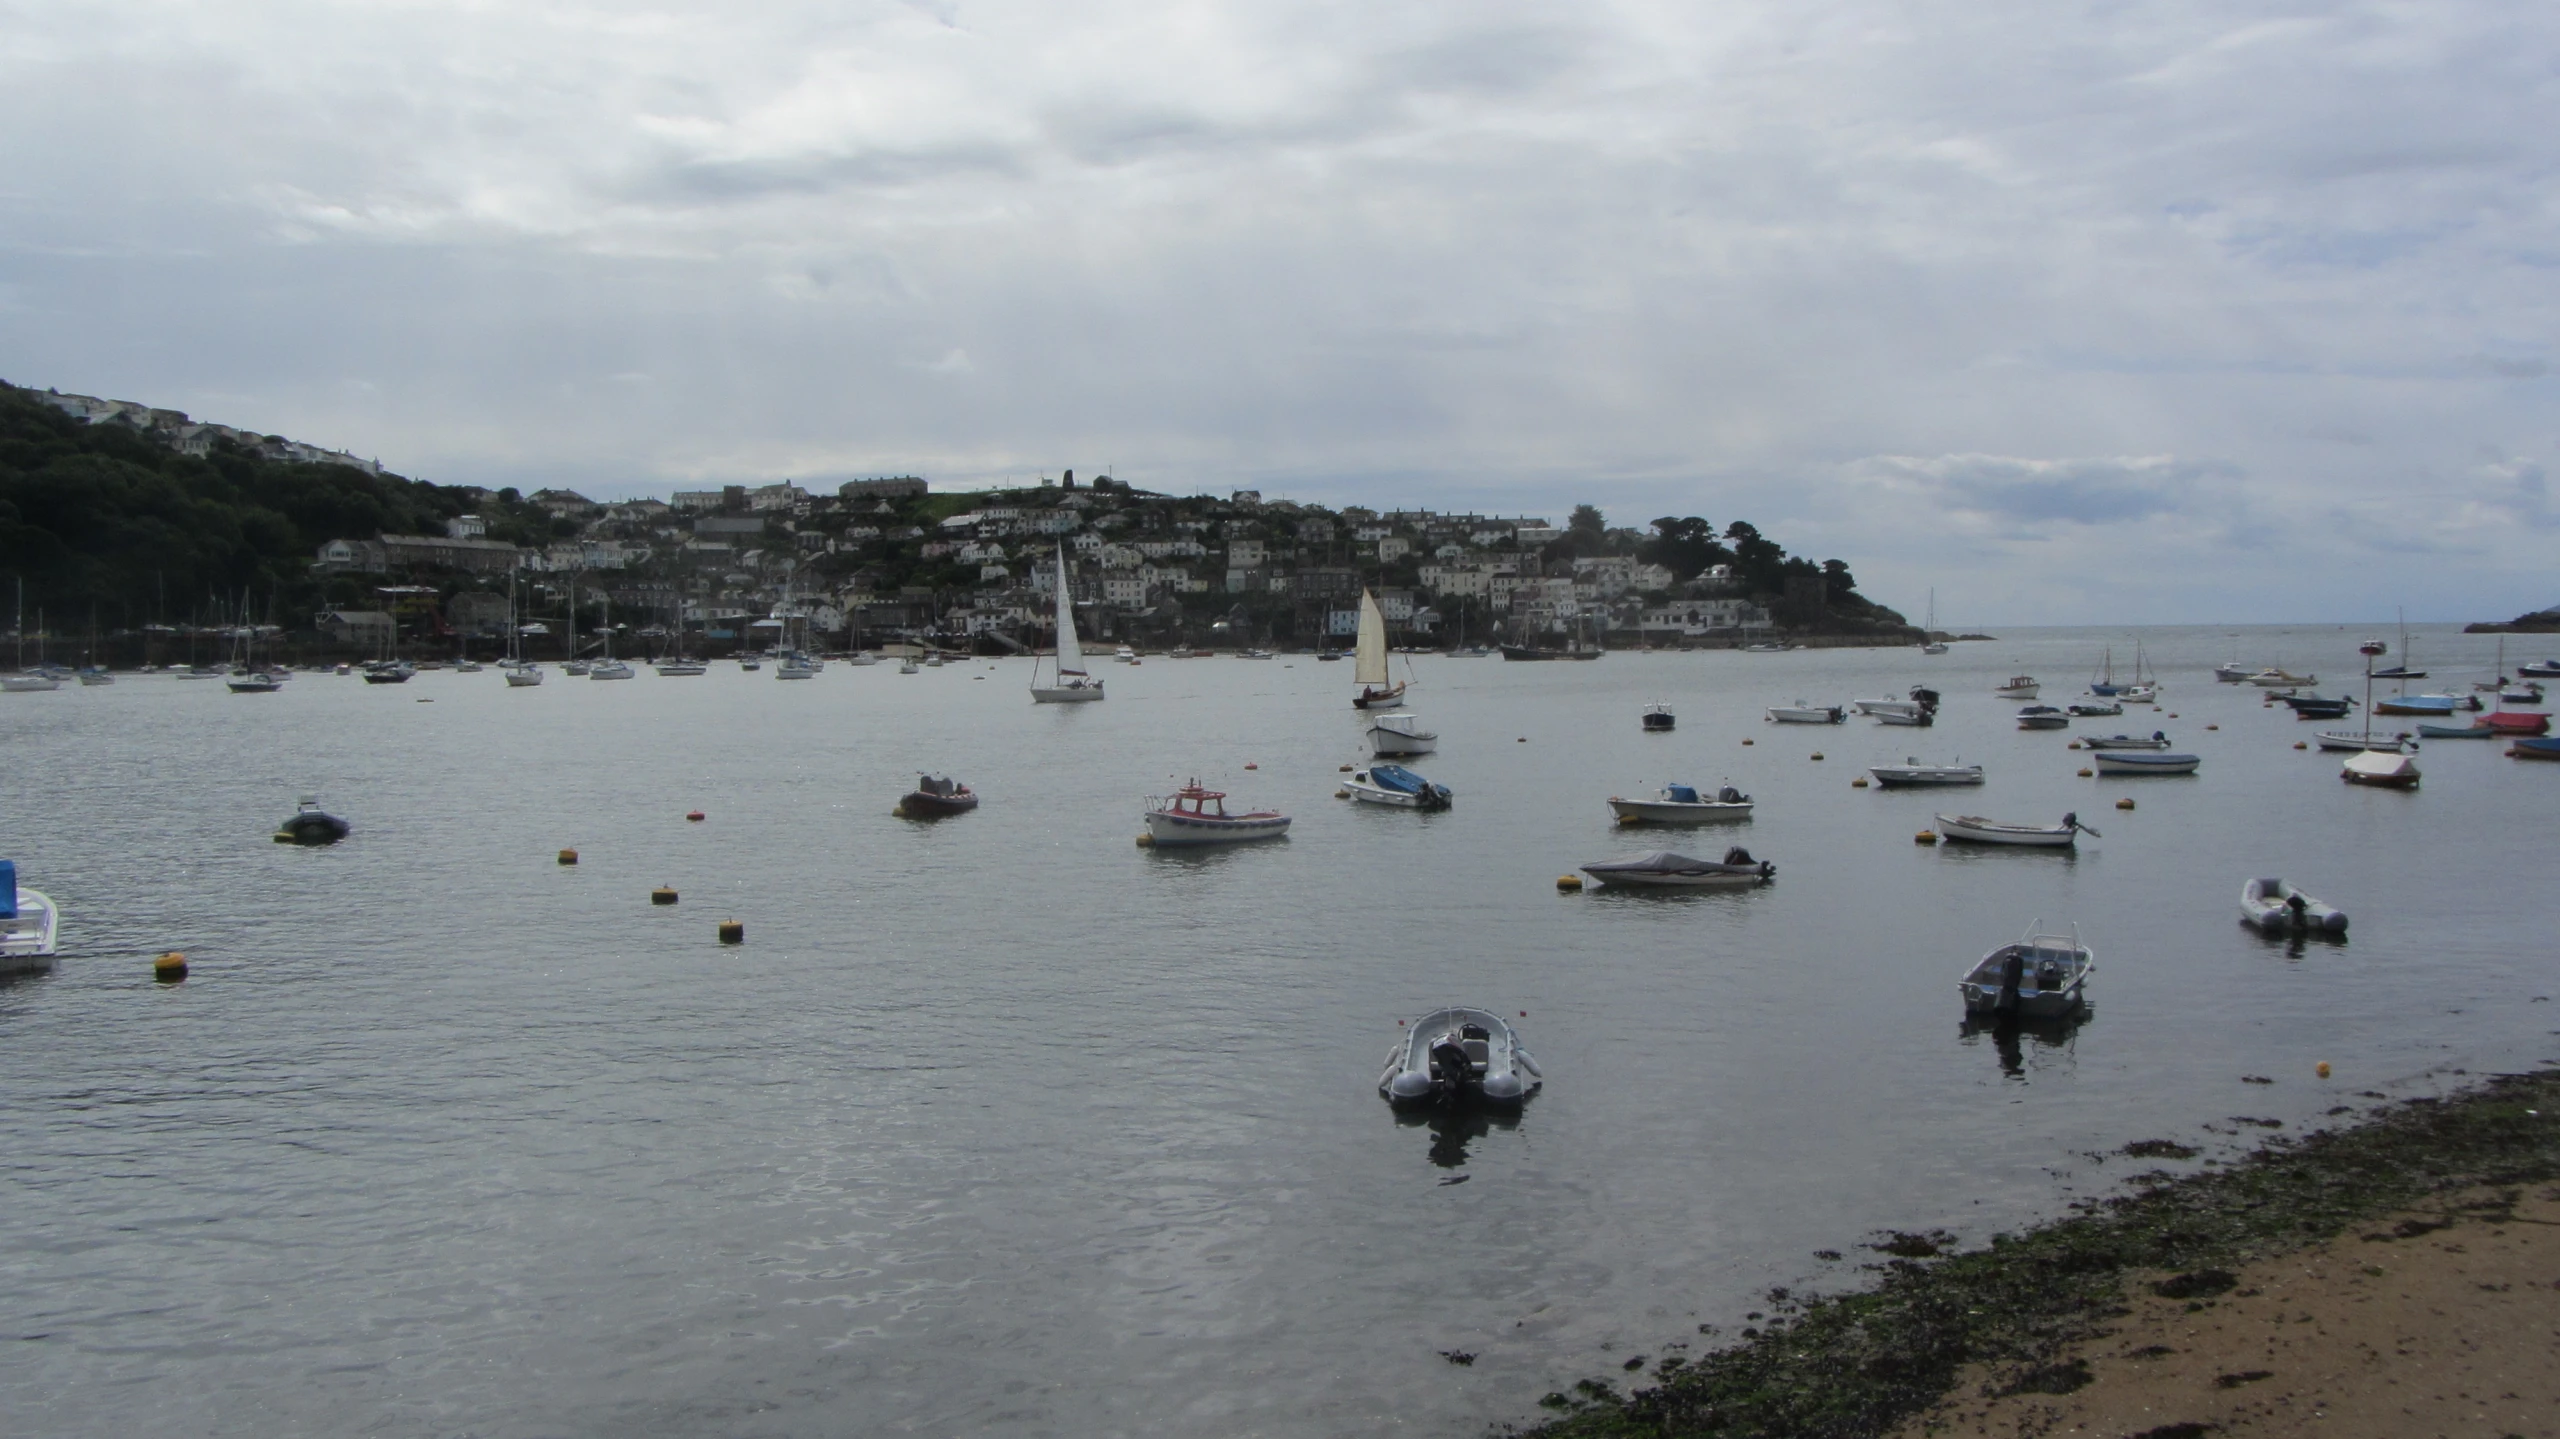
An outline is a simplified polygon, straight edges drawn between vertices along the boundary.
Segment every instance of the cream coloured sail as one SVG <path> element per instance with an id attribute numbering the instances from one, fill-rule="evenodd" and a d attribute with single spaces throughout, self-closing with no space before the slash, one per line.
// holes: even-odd
<path id="1" fill-rule="evenodd" d="M 1056 651 L 1057 669 L 1060 676 L 1085 675 L 1086 671 L 1074 625 L 1068 576 L 1061 545 L 1057 553 L 1055 598 L 1056 612 Z"/>
<path id="2" fill-rule="evenodd" d="M 1355 659 L 1355 682 L 1364 686 L 1385 687 L 1390 681 L 1385 618 L 1373 592 L 1364 589 L 1359 613 Z"/>

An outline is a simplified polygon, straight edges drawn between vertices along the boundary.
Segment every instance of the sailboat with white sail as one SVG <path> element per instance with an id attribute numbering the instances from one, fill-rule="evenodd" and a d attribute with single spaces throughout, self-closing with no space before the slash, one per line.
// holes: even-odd
<path id="1" fill-rule="evenodd" d="M 1353 708 L 1363 710 L 1390 710 L 1402 707 L 1407 684 L 1391 683 L 1385 617 L 1374 593 L 1364 588 L 1359 612 L 1355 658 L 1355 682 L 1362 687 L 1352 700 Z"/>
<path id="2" fill-rule="evenodd" d="M 526 624 L 518 609 L 517 576 L 511 569 L 509 579 L 508 612 L 508 655 L 503 667 L 506 686 L 511 688 L 536 687 L 544 682 L 545 672 L 525 656 L 523 646 Z"/>
<path id="3" fill-rule="evenodd" d="M 1051 684 L 1041 685 L 1039 663 L 1036 657 L 1030 691 L 1035 704 L 1098 702 L 1105 698 L 1104 683 L 1088 674 L 1074 625 L 1072 595 L 1061 544 L 1057 552 L 1054 589 L 1056 637 Z"/>
<path id="4" fill-rule="evenodd" d="M 1923 655 L 1942 655 L 1948 653 L 1949 647 L 1946 643 L 1937 639 L 1934 606 L 1934 587 L 1929 592 L 1928 604 L 1923 629 L 1923 641 L 1919 649 Z"/>

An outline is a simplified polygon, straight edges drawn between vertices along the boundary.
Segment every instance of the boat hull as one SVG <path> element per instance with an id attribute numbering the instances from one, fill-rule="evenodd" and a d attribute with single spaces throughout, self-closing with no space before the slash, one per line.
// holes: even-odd
<path id="1" fill-rule="evenodd" d="M 1105 698 L 1103 686 L 1098 683 L 1079 687 L 1034 687 L 1031 692 L 1035 704 L 1068 704 L 1098 702 Z"/>
<path id="2" fill-rule="evenodd" d="M 2095 756 L 2094 767 L 2100 776 L 2175 775 L 2190 775 L 2196 772 L 2200 764 L 2200 757 L 2193 755 L 2108 751 L 2101 751 Z"/>
<path id="3" fill-rule="evenodd" d="M 1731 803 L 1717 802 L 1683 803 L 1612 798 L 1607 802 L 1620 822 L 1671 824 L 1692 824 L 1750 818 L 1754 805 L 1750 802 Z"/>
<path id="4" fill-rule="evenodd" d="M 1288 816 L 1247 816 L 1224 818 L 1199 818 L 1154 810 L 1146 816 L 1148 831 L 1157 846 L 1185 846 L 1246 843 L 1282 837 L 1292 822 Z"/>
<path id="5" fill-rule="evenodd" d="M 2548 761 L 2560 760 L 2560 739 L 2546 738 L 2526 738 L 2516 740 L 2507 751 L 2508 756 L 2513 758 Z"/>
<path id="6" fill-rule="evenodd" d="M 1979 786 L 1984 782 L 1984 773 L 1980 766 L 1871 766 L 1870 773 L 1882 788 L 1913 788 Z"/>
<path id="7" fill-rule="evenodd" d="M 2045 848 L 2074 848 L 2079 830 L 2070 825 L 2051 827 L 2012 825 L 1970 816 L 1949 816 L 1941 814 L 1934 816 L 1937 834 L 1943 839 L 1956 842 L 2014 847 Z"/>
<path id="8" fill-rule="evenodd" d="M 901 800 L 898 808 L 902 817 L 914 819 L 947 817 L 967 813 L 978 807 L 979 799 L 974 793 L 958 795 L 936 795 L 919 791 L 910 793 Z"/>
<path id="9" fill-rule="evenodd" d="M 20 887 L 14 890 L 18 917 L 0 922 L 0 974 L 21 974 L 52 969 L 58 936 L 59 909 L 43 893 Z"/>
<path id="10" fill-rule="evenodd" d="M 1771 723 L 1836 725 L 1845 722 L 1845 711 L 1835 707 L 1788 706 L 1770 708 L 1764 711 L 1766 720 Z"/>
<path id="11" fill-rule="evenodd" d="M 2301 892 L 2281 879 L 2256 879 L 2245 884 L 2240 900 L 2241 920 L 2266 934 L 2344 934 L 2348 925 L 2345 913 Z M 2298 909 L 2292 902 L 2298 897 L 2302 901 Z"/>

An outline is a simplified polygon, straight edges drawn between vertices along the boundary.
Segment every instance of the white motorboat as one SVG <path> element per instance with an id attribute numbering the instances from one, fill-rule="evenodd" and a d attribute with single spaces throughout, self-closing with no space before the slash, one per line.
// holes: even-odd
<path id="1" fill-rule="evenodd" d="M 2342 765 L 2341 776 L 2348 783 L 2381 787 L 2412 788 L 2420 782 L 2420 773 L 2413 759 L 2406 754 L 2368 750 L 2350 756 Z"/>
<path id="2" fill-rule="evenodd" d="M 272 693 L 280 691 L 283 686 L 283 676 L 267 670 L 244 670 L 226 677 L 227 688 L 233 693 Z"/>
<path id="3" fill-rule="evenodd" d="M 562 672 L 571 677 L 591 677 L 594 666 L 592 662 L 580 660 L 570 660 L 562 664 Z"/>
<path id="4" fill-rule="evenodd" d="M 1139 657 L 1131 646 L 1124 644 L 1116 647 L 1113 658 L 1115 663 L 1126 664 L 1138 664 Z"/>
<path id="5" fill-rule="evenodd" d="M 2240 896 L 2241 920 L 2268 934 L 2311 933 L 2344 934 L 2348 923 L 2346 914 L 2305 893 L 2281 878 L 2254 878 L 2245 883 Z"/>
<path id="6" fill-rule="evenodd" d="M 697 677 L 707 675 L 709 667 L 703 662 L 682 658 L 677 658 L 656 663 L 653 667 L 656 673 L 662 677 Z"/>
<path id="7" fill-rule="evenodd" d="M 1842 707 L 1813 705 L 1799 698 L 1792 705 L 1774 706 L 1764 711 L 1767 722 L 1797 724 L 1839 724 L 1844 722 L 1847 713 Z"/>
<path id="8" fill-rule="evenodd" d="M 1722 861 L 1706 861 L 1664 850 L 1597 861 L 1579 867 L 1603 886 L 1642 888 L 1732 888 L 1764 885 L 1774 877 L 1774 864 L 1753 859 L 1746 848 L 1730 847 Z"/>
<path id="9" fill-rule="evenodd" d="M 1361 687 L 1351 702 L 1355 709 L 1375 711 L 1400 708 L 1409 685 L 1392 681 L 1384 613 L 1373 592 L 1364 588 L 1358 615 L 1354 662 L 1354 682 Z"/>
<path id="10" fill-rule="evenodd" d="M 2053 706 L 2036 704 L 2023 707 L 2017 712 L 2016 719 L 2017 727 L 2022 730 L 2052 730 L 2064 728 L 2068 725 L 2070 717 L 2064 710 Z"/>
<path id="11" fill-rule="evenodd" d="M 1960 991 L 1968 1012 L 2020 1019 L 2061 1019 L 2076 1016 L 2086 1005 L 2086 983 L 2094 971 L 2094 954 L 2080 939 L 2076 924 L 2070 934 L 2040 933 L 2034 921 L 2020 941 L 1995 948 L 1960 979 Z"/>
<path id="12" fill-rule="evenodd" d="M 1473 1102 L 1504 1106 L 1517 1105 L 1543 1086 L 1542 1073 L 1506 1019 L 1490 1011 L 1469 1007 L 1447 1007 L 1409 1022 L 1390 1051 L 1378 1083 L 1379 1093 L 1393 1105 L 1406 1106 Z"/>
<path id="13" fill-rule="evenodd" d="M 0 859 L 0 905 L 8 906 L 0 915 L 0 974 L 35 972 L 52 968 L 58 936 L 58 909 L 44 893 L 18 886 L 15 862 Z"/>
<path id="14" fill-rule="evenodd" d="M 1422 728 L 1417 716 L 1410 713 L 1396 713 L 1377 716 L 1370 724 L 1368 733 L 1374 755 L 1381 757 L 1415 756 L 1432 753 L 1436 746 L 1437 733 Z"/>
<path id="15" fill-rule="evenodd" d="M 820 671 L 820 665 L 805 655 L 795 652 L 785 657 L 776 668 L 776 680 L 781 681 L 807 680 L 815 677 Z"/>
<path id="16" fill-rule="evenodd" d="M 1939 764 L 1922 763 L 1914 757 L 1907 757 L 1905 764 L 1871 766 L 1869 772 L 1882 788 L 1981 785 L 1984 781 L 1984 770 L 1980 764 L 1966 765 L 1961 763 Z"/>
<path id="17" fill-rule="evenodd" d="M 857 667 L 865 667 L 874 666 L 882 662 L 879 653 L 857 649 L 845 658 L 847 664 Z"/>
<path id="18" fill-rule="evenodd" d="M 1656 702 L 1645 707 L 1640 716 L 1640 728 L 1647 733 L 1669 733 L 1676 729 L 1676 714 L 1667 702 Z"/>
<path id="19" fill-rule="evenodd" d="M 1723 785 L 1711 799 L 1690 785 L 1674 783 L 1664 786 L 1653 800 L 1632 800 L 1613 796 L 1607 801 L 1621 824 L 1644 823 L 1684 824 L 1750 818 L 1754 806 L 1751 798 L 1730 784 Z"/>
<path id="20" fill-rule="evenodd" d="M 547 675 L 540 666 L 529 663 L 520 663 L 506 667 L 504 674 L 506 684 L 510 687 L 536 687 L 542 684 Z"/>
<path id="21" fill-rule="evenodd" d="M 2073 717 L 2095 717 L 2120 716 L 2124 713 L 2122 703 L 2112 699 L 2092 699 L 2071 702 L 2065 706 L 2066 712 Z"/>
<path id="22" fill-rule="evenodd" d="M 2123 687 L 2116 697 L 2124 703 L 2141 704 L 2158 704 L 2158 688 L 2156 684 L 2147 684 L 2140 683 Z"/>
<path id="23" fill-rule="evenodd" d="M 2078 740 L 2085 750 L 2140 750 L 2161 751 L 2169 749 L 2170 743 L 2164 732 L 2156 731 L 2151 736 L 2143 737 L 2119 733 L 2108 736 L 2083 735 Z"/>
<path id="24" fill-rule="evenodd" d="M 42 692 L 54 691 L 60 688 L 60 681 L 46 674 L 29 672 L 9 675 L 0 675 L 0 692 L 11 693 Z"/>
<path id="25" fill-rule="evenodd" d="M 1342 788 L 1353 801 L 1389 807 L 1429 811 L 1446 810 L 1452 806 L 1454 796 L 1447 786 L 1433 783 L 1417 773 L 1398 765 L 1378 764 L 1354 771 L 1343 783 Z"/>
<path id="26" fill-rule="evenodd" d="M 1104 683 L 1088 674 L 1074 624 L 1072 594 L 1061 543 L 1055 558 L 1054 610 L 1056 635 L 1050 685 L 1041 685 L 1038 659 L 1034 661 L 1030 690 L 1034 703 L 1047 704 L 1096 702 L 1105 699 Z M 917 671 L 911 658 L 900 665 L 900 674 L 911 674 Z"/>
<path id="27" fill-rule="evenodd" d="M 2413 738 L 2406 730 L 2390 735 L 2379 735 L 2370 731 L 2325 730 L 2314 733 L 2317 746 L 2322 750 L 2348 752 L 2373 751 L 2388 753 L 2412 753 L 2417 748 Z"/>
<path id="28" fill-rule="evenodd" d="M 1862 699 L 1852 701 L 1851 708 L 1858 713 L 1871 716 L 1885 724 L 1918 727 L 1926 727 L 1932 724 L 1940 697 L 1937 691 L 1924 686 L 1914 686 L 1906 699 Z"/>
<path id="29" fill-rule="evenodd" d="M 2560 677 L 2560 661 L 2545 660 L 2525 662 L 2518 667 L 2518 674 L 2524 676 L 2536 676 L 2548 678 Z"/>
<path id="30" fill-rule="evenodd" d="M 2278 667 L 2270 667 L 2248 676 L 2247 683 L 2260 688 L 2290 688 L 2309 687 L 2317 684 L 2317 675 L 2294 675 Z"/>
<path id="31" fill-rule="evenodd" d="M 2017 675 L 1993 689 L 1994 697 L 2008 699 L 2034 699 L 2038 697 L 2040 687 L 2038 682 L 2033 676 Z"/>
<path id="32" fill-rule="evenodd" d="M 632 680 L 637 672 L 629 665 L 621 661 L 608 659 L 592 663 L 587 676 L 592 681 Z"/>
<path id="33" fill-rule="evenodd" d="M 2200 757 L 2192 754 L 2138 751 L 2101 750 L 2093 757 L 2094 768 L 2099 776 L 2186 775 L 2195 773 L 2200 765 Z"/>
<path id="34" fill-rule="evenodd" d="M 112 684 L 114 680 L 113 674 L 104 668 L 93 665 L 81 668 L 77 675 L 80 684 L 85 687 L 102 686 Z M 2538 701 L 2538 687 L 2534 700 Z"/>
<path id="35" fill-rule="evenodd" d="M 1275 811 L 1255 811 L 1230 815 L 1224 807 L 1225 793 L 1204 789 L 1196 779 L 1171 796 L 1150 798 L 1144 817 L 1153 846 L 1217 844 L 1263 840 L 1283 836 L 1291 823 L 1290 817 Z"/>
<path id="36" fill-rule="evenodd" d="M 940 668 L 945 667 L 947 662 L 945 658 L 939 651 L 928 653 L 924 661 L 924 667 L 929 668 Z M 1128 662 L 1135 663 L 1134 657 Z"/>
<path id="37" fill-rule="evenodd" d="M 2100 838 L 2099 832 L 2079 823 L 2075 814 L 2067 814 L 2059 825 L 2040 826 L 1998 821 L 1982 817 L 1939 814 L 1934 816 L 1937 832 L 1942 839 L 1958 842 L 2037 848 L 2073 848 L 2079 832 Z"/>

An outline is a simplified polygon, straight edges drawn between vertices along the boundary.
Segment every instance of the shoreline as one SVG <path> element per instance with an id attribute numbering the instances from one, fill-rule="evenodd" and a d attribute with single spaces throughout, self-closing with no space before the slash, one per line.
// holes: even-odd
<path id="1" fill-rule="evenodd" d="M 2136 1174 L 2123 1194 L 2075 1203 L 2069 1215 L 1959 1251 L 1948 1235 L 1887 1233 L 1870 1242 L 1877 1278 L 1858 1290 L 1811 1298 L 1770 1290 L 1766 1327 L 1741 1330 L 1741 1343 L 1694 1356 L 1671 1353 L 1622 1392 L 1608 1379 L 1592 1378 L 1538 1401 L 1560 1415 L 1526 1431 L 1546 1439 L 1617 1439 L 1621 1436 L 1816 1436 L 1827 1439 L 1951 1428 L 1953 1406 L 1981 1392 L 2042 1397 L 2073 1393 L 2094 1381 L 2082 1350 L 2109 1335 L 2147 1294 L 2201 1311 L 2239 1283 L 2230 1272 L 2331 1244 L 2355 1225 L 2424 1208 L 2430 1199 L 2482 1190 L 2505 1192 L 2560 1179 L 2560 1067 L 2492 1078 L 2448 1097 L 2400 1101 L 2332 1130 L 2267 1141 L 2243 1157 L 2191 1174 Z M 2118 1152 L 2131 1157 L 2192 1155 L 2171 1141 L 2142 1140 Z M 2456 1322 L 2439 1314 L 2422 1328 L 2439 1329 Z"/>

